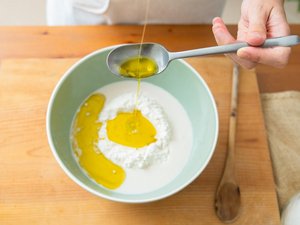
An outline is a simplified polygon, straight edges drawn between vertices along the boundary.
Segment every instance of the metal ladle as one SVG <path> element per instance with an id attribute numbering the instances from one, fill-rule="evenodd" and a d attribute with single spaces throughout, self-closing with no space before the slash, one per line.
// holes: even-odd
<path id="1" fill-rule="evenodd" d="M 123 45 L 116 48 L 111 51 L 107 57 L 107 65 L 111 72 L 117 75 L 122 76 L 119 72 L 120 65 L 127 59 L 131 57 L 138 56 L 143 56 L 148 57 L 154 60 L 158 67 L 158 71 L 152 75 L 158 74 L 165 70 L 168 65 L 171 61 L 175 59 L 191 57 L 209 55 L 231 53 L 237 52 L 238 49 L 249 46 L 249 44 L 245 42 L 237 42 L 237 43 L 219 46 L 208 47 L 204 48 L 197 49 L 178 52 L 169 52 L 166 48 L 159 44 L 155 43 L 131 44 Z M 284 46 L 284 47 L 296 45 L 300 43 L 300 38 L 296 35 L 290 35 L 281 37 L 266 39 L 263 45 L 258 46 L 264 48 L 279 46 Z"/>

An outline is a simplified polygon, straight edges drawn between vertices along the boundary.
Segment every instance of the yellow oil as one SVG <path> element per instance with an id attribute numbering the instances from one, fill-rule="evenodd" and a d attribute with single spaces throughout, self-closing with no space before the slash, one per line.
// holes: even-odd
<path id="1" fill-rule="evenodd" d="M 79 159 L 79 163 L 82 168 L 88 173 L 88 175 L 98 183 L 109 189 L 115 189 L 119 187 L 123 182 L 126 175 L 124 170 L 119 166 L 115 164 L 106 158 L 99 150 L 97 146 L 97 143 L 99 139 L 98 132 L 102 124 L 98 120 L 99 115 L 103 107 L 105 100 L 105 96 L 101 94 L 92 94 L 82 105 L 79 111 L 76 116 L 74 123 L 73 137 L 74 141 L 73 144 L 75 150 L 79 148 L 81 152 L 75 151 L 75 153 Z"/>
<path id="2" fill-rule="evenodd" d="M 107 135 L 110 140 L 122 145 L 134 148 L 140 148 L 148 145 L 156 141 L 155 137 L 156 133 L 156 130 L 150 121 L 142 115 L 142 113 L 138 110 L 129 113 L 125 113 L 121 112 L 113 119 L 107 122 Z"/>
<path id="3" fill-rule="evenodd" d="M 145 78 L 153 75 L 158 72 L 158 67 L 155 61 L 152 59 L 148 57 L 142 56 L 135 56 L 129 58 L 122 63 L 121 64 L 119 70 L 119 72 L 122 76 L 136 78 Z"/>
<path id="4" fill-rule="evenodd" d="M 145 34 L 148 20 L 149 8 L 150 4 L 150 0 L 146 0 L 145 16 L 144 20 L 145 20 L 143 27 L 142 35 L 138 55 L 129 58 L 122 63 L 121 64 L 119 68 L 119 72 L 122 76 L 136 78 L 137 80 L 137 87 L 135 101 L 135 109 L 133 113 L 134 117 L 130 119 L 132 119 L 137 125 L 138 123 L 138 113 L 137 107 L 138 103 L 138 99 L 140 91 L 141 83 L 141 78 L 145 78 L 153 75 L 157 73 L 158 71 L 158 66 L 156 62 L 152 59 L 148 57 L 142 56 L 141 51 L 142 53 L 142 45 L 144 41 Z"/>

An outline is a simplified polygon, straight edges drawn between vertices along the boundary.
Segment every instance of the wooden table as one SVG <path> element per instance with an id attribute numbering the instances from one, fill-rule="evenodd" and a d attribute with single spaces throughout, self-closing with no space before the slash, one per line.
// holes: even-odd
<path id="1" fill-rule="evenodd" d="M 0 27 L 0 59 L 13 58 L 60 58 L 81 57 L 95 50 L 106 46 L 123 43 L 140 42 L 142 29 L 137 26 L 101 26 L 97 27 L 89 26 L 83 26 L 80 27 Z M 163 25 L 158 26 L 148 26 L 146 34 L 145 41 L 157 42 L 162 44 L 172 51 L 176 51 L 211 46 L 216 44 L 211 30 L 211 26 L 207 25 L 175 26 Z M 273 92 L 289 90 L 300 90 L 299 62 L 300 54 L 300 45 L 293 47 L 289 63 L 284 69 L 278 69 L 267 66 L 258 66 L 256 71 L 260 92 Z M 291 33 L 300 35 L 300 25 L 291 25 Z M 236 26 L 232 25 L 228 28 L 232 34 L 236 34 Z"/>
<path id="2" fill-rule="evenodd" d="M 80 57 L 105 46 L 123 43 L 139 42 L 142 30 L 141 26 L 100 26 L 98 27 L 0 27 L 0 57 L 1 61 L 0 74 L 0 224 L 127 224 L 222 224 L 215 215 L 213 205 L 214 193 L 222 173 L 226 152 L 230 98 L 232 63 L 224 57 L 202 58 L 194 58 L 188 60 L 202 75 L 210 87 L 217 102 L 220 119 L 220 130 L 218 144 L 214 156 L 202 175 L 186 188 L 175 195 L 164 200 L 148 204 L 134 205 L 111 202 L 97 197 L 83 190 L 65 175 L 54 159 L 48 145 L 45 130 L 45 113 L 51 91 L 65 70 Z M 236 142 L 237 148 L 237 175 L 241 188 L 243 206 L 240 217 L 234 224 L 279 225 L 279 213 L 270 158 L 268 150 L 263 118 L 261 111 L 258 84 L 261 92 L 268 92 L 293 89 L 300 90 L 299 68 L 297 61 L 300 57 L 300 47 L 295 47 L 289 64 L 286 69 L 280 70 L 262 66 L 257 68 L 258 82 L 254 71 L 241 70 L 240 97 L 237 138 Z M 209 26 L 165 26 L 148 26 L 145 40 L 161 43 L 169 49 L 174 51 L 214 45 L 215 43 Z M 300 26 L 292 26 L 292 32 L 299 35 Z M 235 32 L 235 26 L 230 26 L 230 31 Z"/>

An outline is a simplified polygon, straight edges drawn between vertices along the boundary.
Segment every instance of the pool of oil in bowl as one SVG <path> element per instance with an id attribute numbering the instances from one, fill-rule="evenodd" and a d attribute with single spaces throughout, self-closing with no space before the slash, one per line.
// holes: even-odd
<path id="1" fill-rule="evenodd" d="M 93 180 L 101 186 L 102 186 L 120 193 L 131 194 L 140 194 L 150 192 L 159 189 L 170 182 L 182 171 L 188 160 L 192 147 L 193 137 L 191 123 L 184 109 L 176 98 L 163 89 L 155 85 L 145 82 L 140 84 L 144 94 L 156 100 L 159 105 L 161 105 L 172 127 L 172 138 L 169 144 L 170 153 L 167 161 L 159 164 L 155 164 L 145 169 L 139 169 L 123 168 L 109 160 L 104 156 L 98 148 L 97 143 L 99 139 L 98 132 L 102 125 L 98 120 L 104 104 L 107 104 L 119 96 L 132 92 L 136 87 L 136 81 L 121 81 L 104 86 L 92 94 L 83 102 L 74 118 L 72 133 L 73 151 L 82 170 Z M 124 129 L 123 132 L 135 133 L 136 124 L 130 125 L 134 128 L 128 130 Z M 130 118 L 139 112 L 133 112 L 123 116 Z M 122 116 L 118 118 L 123 113 L 120 113 L 114 118 L 123 121 Z M 156 141 L 148 137 L 147 142 Z M 153 129 L 149 135 L 154 135 Z M 121 130 L 125 127 L 121 126 Z"/>
<path id="2" fill-rule="evenodd" d="M 100 93 L 92 94 L 81 106 L 75 118 L 73 129 L 73 148 L 75 149 L 74 153 L 78 159 L 80 165 L 88 174 L 93 180 L 107 188 L 112 189 L 118 188 L 124 181 L 126 174 L 123 168 L 115 164 L 104 156 L 98 148 L 97 144 L 99 140 L 99 136 L 98 133 L 102 125 L 98 120 L 103 107 L 105 103 L 105 96 Z M 137 149 L 146 146 L 156 141 L 155 137 L 156 131 L 154 127 L 148 119 L 144 117 L 139 110 L 135 110 L 132 112 L 124 112 L 118 113 L 114 119 L 107 121 L 107 135 L 110 140 L 116 143 Z"/>
<path id="3" fill-rule="evenodd" d="M 115 118 L 107 122 L 107 135 L 110 140 L 116 143 L 126 146 L 134 148 L 138 151 L 138 147 L 139 148 L 146 146 L 156 141 L 155 134 L 156 136 L 156 129 L 148 119 L 143 116 L 139 110 L 135 110 L 132 112 L 123 112 L 119 113 Z"/>
<path id="4" fill-rule="evenodd" d="M 119 187 L 123 182 L 126 176 L 124 170 L 119 166 L 113 163 L 104 156 L 97 148 L 98 136 L 98 132 L 102 124 L 98 122 L 98 116 L 102 109 L 105 101 L 105 96 L 101 94 L 94 94 L 89 97 L 82 105 L 76 115 L 73 128 L 73 144 L 74 152 L 77 158 L 80 165 L 88 174 L 88 175 L 98 183 L 109 189 L 115 189 Z"/>

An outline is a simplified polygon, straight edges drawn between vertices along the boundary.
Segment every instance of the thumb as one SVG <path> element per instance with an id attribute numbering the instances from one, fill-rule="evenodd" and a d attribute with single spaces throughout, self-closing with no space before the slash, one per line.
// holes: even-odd
<path id="1" fill-rule="evenodd" d="M 249 24 L 246 40 L 248 43 L 249 44 L 253 46 L 258 46 L 263 44 L 266 38 L 266 26 L 269 12 L 267 12 L 263 9 L 258 7 L 252 10 L 252 12 L 249 12 Z"/>

